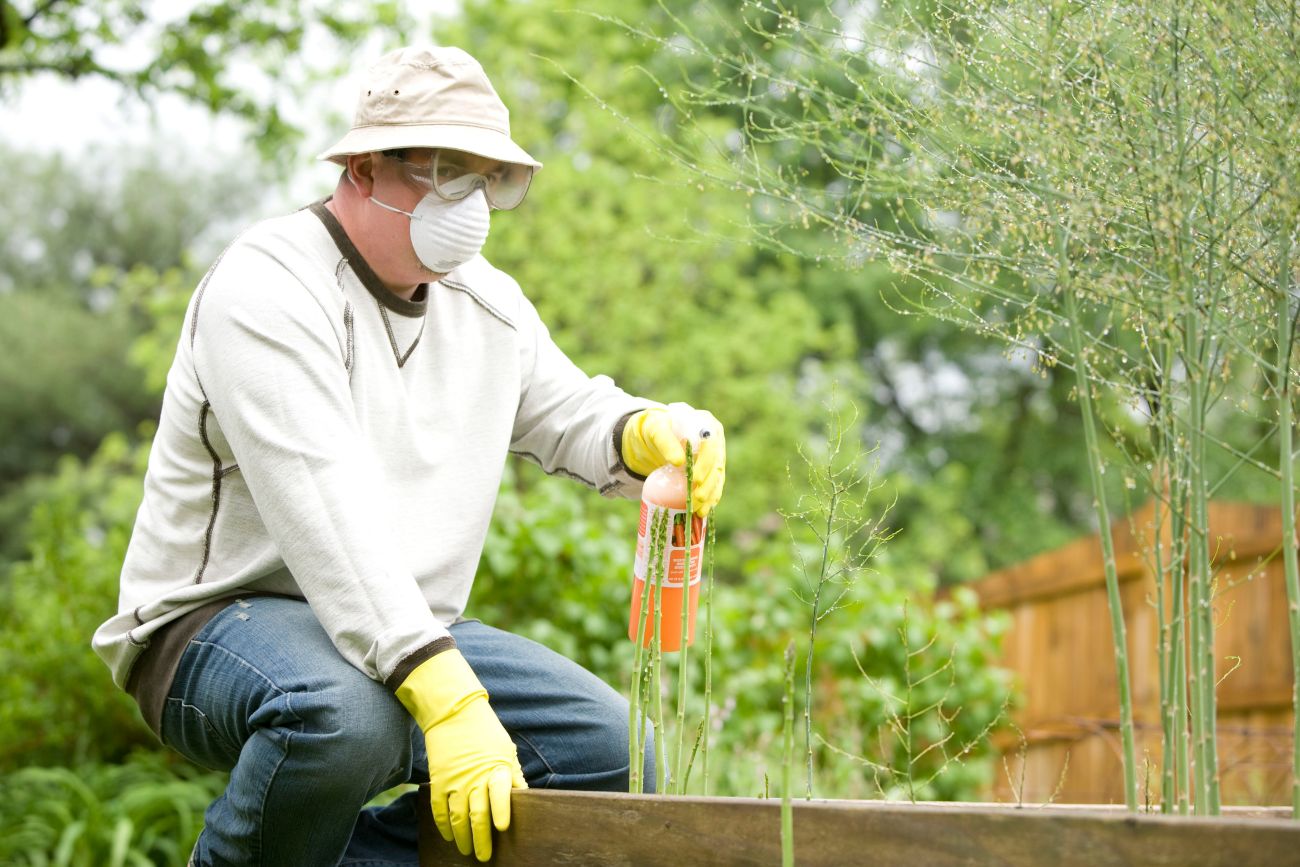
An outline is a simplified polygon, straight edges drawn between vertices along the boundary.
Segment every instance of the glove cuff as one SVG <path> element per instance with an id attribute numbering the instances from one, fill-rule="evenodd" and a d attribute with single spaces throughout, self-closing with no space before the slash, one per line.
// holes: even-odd
<path id="1" fill-rule="evenodd" d="M 422 731 L 426 731 L 461 711 L 470 702 L 488 698 L 488 694 L 458 649 L 452 648 L 436 655 L 417 666 L 396 690 L 396 696 L 416 720 Z"/>
<path id="2" fill-rule="evenodd" d="M 617 461 L 616 471 L 620 468 L 636 481 L 641 482 L 645 481 L 647 474 L 637 473 L 627 462 L 626 456 L 628 452 L 626 440 L 626 432 L 630 421 L 643 410 L 636 410 L 625 414 L 618 420 L 614 426 L 612 434 L 612 442 Z"/>
<path id="3" fill-rule="evenodd" d="M 645 447 L 637 448 L 638 444 L 647 442 L 643 428 L 653 413 L 667 413 L 667 410 L 652 407 L 633 414 L 627 421 L 622 431 L 621 442 L 621 452 L 625 466 L 643 479 L 660 466 L 646 452 Z"/>

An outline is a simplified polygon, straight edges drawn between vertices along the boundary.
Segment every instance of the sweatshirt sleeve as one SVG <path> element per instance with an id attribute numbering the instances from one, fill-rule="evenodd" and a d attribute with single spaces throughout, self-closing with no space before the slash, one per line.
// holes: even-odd
<path id="1" fill-rule="evenodd" d="M 262 521 L 301 591 L 341 654 L 359 670 L 394 687 L 421 661 L 454 644 L 446 628 L 433 615 L 381 516 L 386 515 L 376 466 L 362 438 L 352 401 L 340 331 L 336 331 L 333 312 L 271 256 L 246 244 L 229 251 L 193 309 L 188 333 L 193 365 L 201 390 L 244 478 Z"/>
<path id="2" fill-rule="evenodd" d="M 519 322 L 521 353 L 521 395 L 512 435 L 511 450 L 539 464 L 547 474 L 567 476 L 597 490 L 606 497 L 639 497 L 644 478 L 631 472 L 624 464 L 619 441 L 624 423 L 631 414 L 659 403 L 628 395 L 606 375 L 588 376 L 557 347 L 530 301 L 521 295 Z"/>

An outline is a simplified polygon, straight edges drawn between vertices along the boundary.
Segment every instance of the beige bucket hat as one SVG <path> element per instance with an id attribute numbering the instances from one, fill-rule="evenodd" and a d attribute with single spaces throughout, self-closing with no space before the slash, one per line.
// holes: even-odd
<path id="1" fill-rule="evenodd" d="M 343 164 L 347 155 L 401 148 L 446 148 L 472 153 L 482 157 L 540 168 L 541 164 L 510 139 L 508 110 L 493 88 L 480 64 L 464 50 L 452 47 L 419 48 L 409 47 L 388 52 L 370 67 L 362 85 L 351 130 L 336 144 L 318 158 Z"/>

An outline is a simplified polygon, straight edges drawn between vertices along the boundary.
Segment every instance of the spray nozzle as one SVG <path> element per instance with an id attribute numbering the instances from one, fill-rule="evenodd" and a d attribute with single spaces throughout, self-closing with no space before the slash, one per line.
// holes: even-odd
<path id="1" fill-rule="evenodd" d="M 670 414 L 674 435 L 678 440 L 689 443 L 693 453 L 698 451 L 701 441 L 712 436 L 712 416 L 705 411 L 697 410 L 685 403 L 671 403 L 667 408 Z"/>

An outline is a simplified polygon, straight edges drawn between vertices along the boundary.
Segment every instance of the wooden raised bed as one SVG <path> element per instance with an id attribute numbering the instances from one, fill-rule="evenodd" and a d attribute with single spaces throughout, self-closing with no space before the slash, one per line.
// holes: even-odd
<path id="1" fill-rule="evenodd" d="M 1167 865 L 1181 867 L 1277 867 L 1300 864 L 1300 822 L 1291 821 L 1288 808 L 1236 809 L 1219 818 L 1171 817 L 1104 807 L 1035 806 L 796 800 L 794 804 L 795 861 L 801 867 L 843 867 L 847 865 L 896 865 L 938 867 L 953 865 L 1052 865 L 1088 867 L 1111 865 Z M 682 867 L 686 865 L 780 865 L 780 801 L 745 798 L 670 797 L 540 790 L 514 792 L 511 828 L 495 837 L 493 863 L 505 867 L 520 865 L 625 865 L 629 867 Z M 421 867 L 477 864 L 441 839 L 426 809 L 421 819 Z"/>

